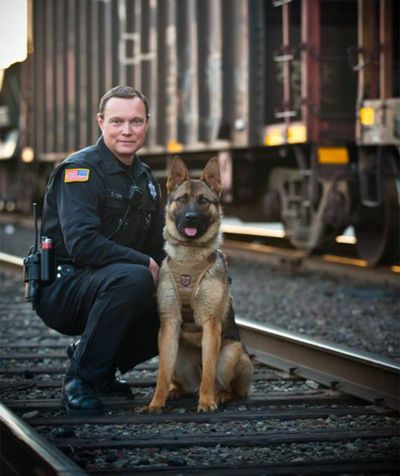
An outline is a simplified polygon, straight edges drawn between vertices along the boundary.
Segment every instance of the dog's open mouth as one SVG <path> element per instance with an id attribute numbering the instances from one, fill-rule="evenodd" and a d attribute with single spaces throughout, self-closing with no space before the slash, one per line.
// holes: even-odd
<path id="1" fill-rule="evenodd" d="M 182 237 L 187 240 L 190 241 L 199 239 L 208 229 L 211 223 L 206 219 L 201 217 L 195 220 L 181 220 L 183 221 L 176 220 L 175 224 L 177 230 Z"/>

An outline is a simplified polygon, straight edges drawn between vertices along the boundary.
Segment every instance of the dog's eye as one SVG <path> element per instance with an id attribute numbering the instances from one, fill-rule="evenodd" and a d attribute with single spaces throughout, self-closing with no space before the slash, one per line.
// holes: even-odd
<path id="1" fill-rule="evenodd" d="M 177 200 L 178 201 L 181 203 L 186 204 L 188 202 L 189 198 L 189 197 L 186 193 L 185 195 L 178 197 Z"/>
<path id="2" fill-rule="evenodd" d="M 198 202 L 201 204 L 205 205 L 210 203 L 210 200 L 206 197 L 201 195 L 200 197 L 199 195 Z"/>

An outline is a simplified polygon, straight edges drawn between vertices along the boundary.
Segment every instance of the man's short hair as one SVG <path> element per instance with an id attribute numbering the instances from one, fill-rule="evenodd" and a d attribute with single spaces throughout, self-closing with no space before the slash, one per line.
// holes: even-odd
<path id="1" fill-rule="evenodd" d="M 150 118 L 148 102 L 146 97 L 139 91 L 129 86 L 119 85 L 112 88 L 105 93 L 101 99 L 99 105 L 99 115 L 103 117 L 106 105 L 109 100 L 114 97 L 120 98 L 124 98 L 128 99 L 138 97 L 143 103 L 145 107 L 146 119 Z"/>

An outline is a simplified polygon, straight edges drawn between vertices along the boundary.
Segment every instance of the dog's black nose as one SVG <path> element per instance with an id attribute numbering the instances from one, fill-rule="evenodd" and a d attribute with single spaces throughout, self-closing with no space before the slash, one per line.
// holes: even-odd
<path id="1" fill-rule="evenodd" d="M 195 221 L 198 217 L 197 213 L 192 211 L 189 211 L 185 213 L 185 220 L 189 222 L 191 222 Z"/>

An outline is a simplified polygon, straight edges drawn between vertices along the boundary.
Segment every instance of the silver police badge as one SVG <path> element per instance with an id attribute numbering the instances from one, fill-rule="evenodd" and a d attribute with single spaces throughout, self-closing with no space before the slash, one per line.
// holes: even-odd
<path id="1" fill-rule="evenodd" d="M 153 200 L 155 200 L 157 197 L 157 191 L 155 185 L 150 181 L 148 181 L 147 184 L 148 189 L 149 193 Z"/>

